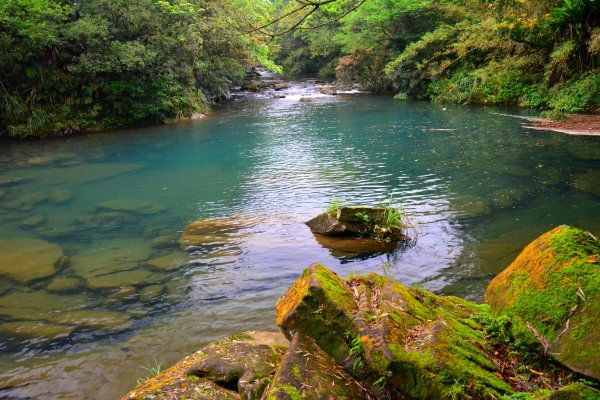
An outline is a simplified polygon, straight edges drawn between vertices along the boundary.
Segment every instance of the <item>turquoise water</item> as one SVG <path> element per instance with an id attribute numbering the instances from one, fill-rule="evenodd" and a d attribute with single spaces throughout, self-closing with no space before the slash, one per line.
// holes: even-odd
<path id="1" fill-rule="evenodd" d="M 517 120 L 492 114 L 488 111 L 519 112 L 475 107 L 444 106 L 418 102 L 394 102 L 388 97 L 358 95 L 316 96 L 313 102 L 299 102 L 300 96 L 313 93 L 309 86 L 295 86 L 281 100 L 258 95 L 229 102 L 205 120 L 189 125 L 165 126 L 39 142 L 0 142 L 0 249 L 14 249 L 18 239 L 38 239 L 46 242 L 23 241 L 27 246 L 51 243 L 70 259 L 43 276 L 23 277 L 27 273 L 0 276 L 0 398 L 112 399 L 123 394 L 157 362 L 167 365 L 213 339 L 242 330 L 274 325 L 274 302 L 311 262 L 321 262 L 341 275 L 372 271 L 391 274 L 402 283 L 480 301 L 488 281 L 511 262 L 525 244 L 557 224 L 570 224 L 600 234 L 600 194 L 596 184 L 600 167 L 600 139 L 524 129 Z M 334 253 L 318 244 L 303 222 L 322 211 L 335 197 L 350 205 L 377 205 L 390 199 L 394 205 L 403 207 L 416 226 L 411 244 L 392 253 L 361 256 Z M 197 246 L 182 249 L 177 242 L 188 222 L 216 219 L 221 230 Z"/>

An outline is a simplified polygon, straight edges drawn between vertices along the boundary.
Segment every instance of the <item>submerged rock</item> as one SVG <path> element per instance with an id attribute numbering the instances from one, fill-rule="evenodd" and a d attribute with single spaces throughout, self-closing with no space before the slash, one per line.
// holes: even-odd
<path id="1" fill-rule="evenodd" d="M 220 340 L 205 347 L 180 361 L 175 365 L 159 375 L 146 381 L 123 397 L 123 400 L 163 398 L 208 400 L 221 399 L 260 399 L 271 380 L 280 361 L 288 345 L 287 341 L 280 332 L 268 331 L 249 331 Z"/>
<path id="2" fill-rule="evenodd" d="M 166 290 L 165 286 L 161 285 L 151 285 L 143 288 L 140 292 L 140 301 L 145 302 L 153 301 L 165 294 Z"/>
<path id="3" fill-rule="evenodd" d="M 189 246 L 197 246 L 228 243 L 239 235 L 239 231 L 243 226 L 235 220 L 229 219 L 219 219 L 217 220 L 202 220 L 193 222 L 187 225 L 179 241 L 181 247 L 185 248 Z"/>
<path id="4" fill-rule="evenodd" d="M 56 278 L 50 282 L 46 288 L 49 292 L 54 293 L 59 293 L 70 292 L 74 291 L 78 289 L 83 285 L 80 279 L 72 278 Z"/>
<path id="5" fill-rule="evenodd" d="M 144 200 L 144 201 L 136 199 L 114 199 L 112 200 L 106 201 L 99 204 L 98 208 L 102 210 L 121 211 L 144 215 L 152 215 L 157 214 L 165 210 L 165 206 L 157 202 Z"/>
<path id="6" fill-rule="evenodd" d="M 20 226 L 27 227 L 34 227 L 39 225 L 45 222 L 47 218 L 46 217 L 46 216 L 39 214 L 38 214 L 25 218 Z"/>
<path id="7" fill-rule="evenodd" d="M 139 239 L 117 239 L 98 243 L 93 247 L 89 247 L 71 257 L 71 268 L 74 273 L 86 279 L 111 274 L 118 272 L 136 269 L 141 262 L 147 260 L 151 253 L 150 245 L 147 241 Z"/>
<path id="8" fill-rule="evenodd" d="M 592 171 L 587 173 L 576 176 L 571 183 L 571 186 L 580 191 L 588 193 L 600 198 L 600 171 Z"/>
<path id="9" fill-rule="evenodd" d="M 63 256 L 63 252 L 58 245 L 38 239 L 18 239 L 14 240 L 0 240 L 0 276 L 6 276 L 23 284 L 26 284 L 35 280 L 50 277 L 56 273 L 56 266 Z"/>
<path id="10" fill-rule="evenodd" d="M 21 340 L 35 340 L 37 343 L 63 339 L 69 336 L 77 329 L 73 326 L 49 323 L 48 321 L 15 321 L 13 322 L 8 322 L 0 323 L 0 336 L 6 336 Z"/>
<path id="11" fill-rule="evenodd" d="M 544 234 L 528 245 L 509 267 L 493 279 L 486 291 L 485 298 L 496 315 L 506 315 L 512 318 L 512 329 L 515 335 L 526 339 L 529 343 L 539 345 L 545 353 L 554 358 L 562 364 L 581 374 L 600 380 L 600 263 L 600 242 L 589 233 L 567 226 L 560 226 Z"/>
<path id="12" fill-rule="evenodd" d="M 80 310 L 68 311 L 56 316 L 49 317 L 49 320 L 59 324 L 86 328 L 95 330 L 118 331 L 126 329 L 131 326 L 130 320 L 131 316 L 130 314 L 118 311 L 96 310 L 82 309 Z"/>
<path id="13" fill-rule="evenodd" d="M 180 252 L 175 252 L 164 256 L 152 259 L 147 261 L 147 264 L 150 268 L 159 270 L 160 271 L 170 271 L 181 268 L 187 265 L 189 260 L 185 253 L 183 254 Z"/>

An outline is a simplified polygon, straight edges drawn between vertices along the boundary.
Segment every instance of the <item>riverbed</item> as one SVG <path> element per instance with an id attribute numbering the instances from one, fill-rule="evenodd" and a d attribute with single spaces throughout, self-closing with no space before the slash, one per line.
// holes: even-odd
<path id="1" fill-rule="evenodd" d="M 568 224 L 600 234 L 600 138 L 523 129 L 519 121 L 490 113 L 524 113 L 520 109 L 449 106 L 422 102 L 394 102 L 390 97 L 352 93 L 322 96 L 306 81 L 283 91 L 246 95 L 225 103 L 207 118 L 197 122 L 42 141 L 0 143 L 0 249 L 21 246 L 64 256 L 54 269 L 43 274 L 18 271 L 0 278 L 0 398 L 113 399 L 125 393 L 160 364 L 161 369 L 214 339 L 243 330 L 274 326 L 274 303 L 310 263 L 320 262 L 342 276 L 372 271 L 392 276 L 402 283 L 480 302 L 487 283 L 513 260 L 523 246 L 556 225 Z M 412 241 L 390 253 L 363 255 L 328 250 L 319 244 L 304 223 L 337 199 L 346 205 L 392 205 L 403 209 L 412 223 Z M 224 229 L 194 246 L 180 246 L 179 239 L 186 225 L 196 220 L 216 220 Z"/>

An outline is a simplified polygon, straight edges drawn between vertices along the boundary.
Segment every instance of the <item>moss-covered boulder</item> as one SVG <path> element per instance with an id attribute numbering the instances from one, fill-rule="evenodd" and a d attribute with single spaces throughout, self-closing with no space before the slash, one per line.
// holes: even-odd
<path id="1" fill-rule="evenodd" d="M 62 249 L 58 245 L 38 239 L 18 239 L 14 240 L 0 240 L 0 276 L 5 276 L 15 280 L 22 284 L 27 284 L 38 279 L 42 279 L 54 275 L 63 255 Z"/>
<path id="2" fill-rule="evenodd" d="M 497 398 L 514 390 L 495 373 L 500 370 L 491 358 L 492 351 L 477 319 L 487 312 L 487 308 L 453 297 L 441 297 L 425 291 L 407 288 L 392 279 L 373 274 L 358 277 L 345 281 L 323 266 L 316 264 L 311 266 L 277 303 L 277 322 L 288 338 L 294 333 L 300 333 L 314 339 L 318 346 L 330 355 L 353 376 L 375 393 L 379 390 L 375 382 L 397 396 L 411 399 L 452 398 Z"/>
<path id="3" fill-rule="evenodd" d="M 269 389 L 267 400 L 326 399 L 353 400 L 370 399 L 372 398 L 362 385 L 354 379 L 329 355 L 319 348 L 312 338 L 296 333 L 285 356 Z"/>
<path id="4" fill-rule="evenodd" d="M 571 369 L 592 378 L 600 380 L 600 242 L 589 233 L 567 226 L 560 226 L 546 233 L 528 245 L 509 267 L 493 279 L 486 291 L 485 299 L 496 315 L 506 315 L 512 319 L 512 330 L 514 334 L 530 343 L 539 345 L 545 353 Z"/>
<path id="5" fill-rule="evenodd" d="M 271 381 L 289 343 L 279 331 L 248 331 L 222 339 L 207 346 L 187 357 L 157 376 L 147 380 L 123 397 L 122 400 L 167 398 L 165 399 L 227 400 L 231 399 L 240 400 L 260 399 Z"/>
<path id="6" fill-rule="evenodd" d="M 318 215 L 305 223 L 311 230 L 319 243 L 331 250 L 333 254 L 337 253 L 362 254 L 373 253 L 393 250 L 399 241 L 408 239 L 402 232 L 403 224 L 402 219 L 403 215 L 397 209 L 389 208 L 354 207 L 340 207 Z"/>
<path id="7" fill-rule="evenodd" d="M 324 235 L 337 236 L 361 236 L 368 232 L 370 222 L 376 223 L 385 219 L 385 209 L 381 208 L 361 207 L 342 207 L 320 214 L 305 223 L 313 232 Z"/>

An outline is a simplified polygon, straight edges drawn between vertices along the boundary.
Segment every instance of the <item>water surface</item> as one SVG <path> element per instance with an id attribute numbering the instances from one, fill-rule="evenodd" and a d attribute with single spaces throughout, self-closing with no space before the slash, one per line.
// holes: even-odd
<path id="1" fill-rule="evenodd" d="M 165 126 L 39 142 L 0 142 L 0 240 L 37 239 L 56 244 L 69 259 L 53 274 L 24 283 L 9 277 L 0 277 L 0 398 L 112 399 L 127 392 L 146 371 L 140 367 L 169 364 L 213 339 L 242 330 L 274 325 L 274 302 L 310 263 L 320 262 L 343 276 L 356 272 L 387 272 L 403 283 L 479 301 L 489 280 L 511 262 L 523 245 L 558 224 L 570 224 L 600 234 L 600 200 L 597 185 L 600 162 L 600 139 L 523 129 L 517 120 L 490 114 L 487 108 L 448 106 L 417 102 L 394 102 L 388 97 L 357 95 L 319 96 L 312 102 L 299 102 L 300 96 L 313 93 L 311 87 L 293 87 L 282 100 L 260 95 L 231 101 L 202 122 L 188 125 Z M 417 226 L 415 243 L 392 253 L 358 257 L 335 254 L 319 245 L 303 222 L 322 211 L 335 197 L 350 205 L 377 205 L 388 201 L 403 208 Z M 188 222 L 215 219 L 230 227 L 199 245 L 182 250 L 177 241 Z"/>

